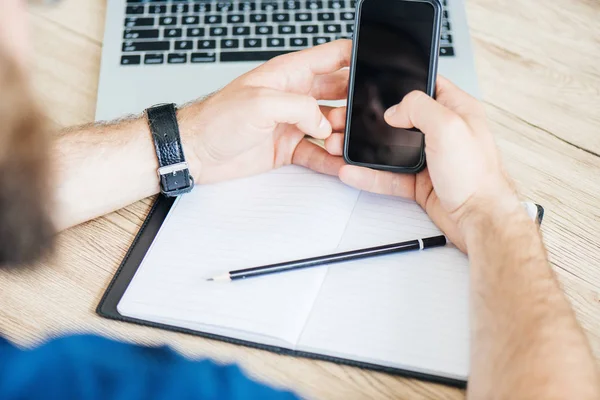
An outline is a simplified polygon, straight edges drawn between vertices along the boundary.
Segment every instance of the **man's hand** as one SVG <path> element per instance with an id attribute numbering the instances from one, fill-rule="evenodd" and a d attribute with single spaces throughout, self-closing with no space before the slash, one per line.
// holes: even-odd
<path id="1" fill-rule="evenodd" d="M 518 200 L 503 171 L 493 138 L 486 124 L 486 118 L 482 105 L 476 100 L 445 79 L 439 76 L 437 83 L 437 101 L 421 92 L 412 92 L 397 105 L 386 111 L 385 119 L 392 126 L 402 128 L 416 127 L 425 134 L 427 169 L 416 175 L 410 175 L 379 171 L 348 165 L 343 166 L 339 172 L 340 179 L 349 185 L 368 191 L 414 199 L 457 246 L 465 250 L 463 225 L 466 217 L 477 210 L 491 210 L 497 207 L 518 207 Z M 326 147 L 331 154 L 342 155 L 343 138 L 341 134 L 335 134 L 326 140 Z"/>
<path id="2" fill-rule="evenodd" d="M 185 152 L 192 169 L 192 174 L 198 183 L 214 182 L 256 174 L 291 163 L 308 167 L 318 172 L 335 175 L 343 164 L 341 158 L 332 156 L 318 146 L 305 139 L 305 134 L 321 140 L 330 136 L 332 129 L 327 117 L 331 108 L 318 105 L 317 100 L 340 100 L 347 96 L 348 68 L 350 55 L 351 41 L 344 40 L 275 58 L 237 79 L 205 100 L 185 107 L 178 114 Z"/>

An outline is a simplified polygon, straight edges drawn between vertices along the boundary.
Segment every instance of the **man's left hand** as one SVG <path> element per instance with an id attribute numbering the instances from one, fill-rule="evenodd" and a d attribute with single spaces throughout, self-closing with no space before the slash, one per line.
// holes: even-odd
<path id="1" fill-rule="evenodd" d="M 318 100 L 344 100 L 347 94 L 348 70 L 352 43 L 346 39 L 302 51 L 277 57 L 233 81 L 223 89 L 204 100 L 182 108 L 178 115 L 185 153 L 196 181 L 200 183 L 210 183 L 252 175 L 293 163 L 307 167 L 321 173 L 336 175 L 344 163 L 341 157 L 334 156 L 305 138 L 305 134 L 316 139 L 324 139 L 330 136 L 333 130 L 344 129 L 343 110 L 319 105 Z"/>

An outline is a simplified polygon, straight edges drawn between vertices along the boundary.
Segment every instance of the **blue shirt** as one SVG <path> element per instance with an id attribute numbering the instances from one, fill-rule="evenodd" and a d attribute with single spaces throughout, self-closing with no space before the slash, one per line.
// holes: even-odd
<path id="1" fill-rule="evenodd" d="M 23 399 L 118 399 L 171 399 L 199 399 L 239 400 L 246 399 L 277 400 L 297 399 L 295 395 L 290 392 L 276 390 L 251 380 L 235 365 L 222 366 L 208 360 L 195 361 L 189 360 L 167 347 L 144 347 L 122 343 L 95 336 L 72 336 L 52 340 L 36 348 L 24 350 L 18 348 L 0 336 L 0 400 Z"/>

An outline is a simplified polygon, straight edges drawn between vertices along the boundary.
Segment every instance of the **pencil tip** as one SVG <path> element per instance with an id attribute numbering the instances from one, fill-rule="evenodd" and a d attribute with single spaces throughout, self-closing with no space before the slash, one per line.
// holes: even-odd
<path id="1" fill-rule="evenodd" d="M 214 281 L 214 279 L 213 278 L 210 278 L 206 279 L 206 281 Z"/>

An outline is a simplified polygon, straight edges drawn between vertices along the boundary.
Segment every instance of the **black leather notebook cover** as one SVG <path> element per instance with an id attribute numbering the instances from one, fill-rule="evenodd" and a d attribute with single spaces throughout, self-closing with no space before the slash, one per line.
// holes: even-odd
<path id="1" fill-rule="evenodd" d="M 466 388 L 466 381 L 388 367 L 308 352 L 296 351 L 284 348 L 246 341 L 199 331 L 192 330 L 169 325 L 156 323 L 121 315 L 117 310 L 117 306 L 146 254 L 174 202 L 174 198 L 167 198 L 160 195 L 155 202 L 129 250 L 103 296 L 96 310 L 99 315 L 106 318 L 184 333 L 270 351 L 285 355 L 316 359 L 394 374 L 461 388 Z M 544 209 L 538 205 L 538 222 L 542 221 Z"/>

